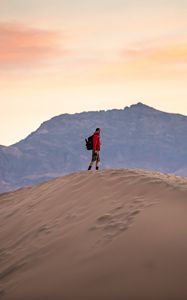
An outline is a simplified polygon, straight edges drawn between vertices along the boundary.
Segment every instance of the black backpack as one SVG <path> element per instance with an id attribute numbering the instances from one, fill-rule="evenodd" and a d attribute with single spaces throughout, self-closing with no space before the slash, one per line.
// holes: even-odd
<path id="1" fill-rule="evenodd" d="M 93 150 L 93 135 L 91 136 L 86 139 L 85 138 L 86 145 L 86 149 L 89 150 Z"/>

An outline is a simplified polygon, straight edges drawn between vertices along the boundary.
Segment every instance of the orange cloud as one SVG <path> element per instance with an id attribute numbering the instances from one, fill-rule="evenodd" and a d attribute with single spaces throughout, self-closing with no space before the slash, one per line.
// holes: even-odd
<path id="1" fill-rule="evenodd" d="M 147 45 L 143 46 L 139 45 L 135 45 L 134 48 L 128 48 L 122 51 L 122 55 L 118 55 L 118 60 L 112 61 L 100 66 L 93 76 L 95 80 L 102 82 L 122 82 L 130 80 L 132 81 L 139 80 L 167 80 L 172 79 L 179 80 L 184 79 L 187 73 L 187 42 L 183 41 L 172 41 L 174 42 L 167 43 L 160 45 Z"/>
<path id="2" fill-rule="evenodd" d="M 153 59 L 159 62 L 174 63 L 186 63 L 187 61 L 187 43 L 185 44 L 173 45 L 155 52 L 154 54 L 153 52 L 152 59 Z"/>
<path id="3" fill-rule="evenodd" d="M 65 50 L 60 48 L 60 41 L 63 35 L 58 32 L 49 31 L 45 30 L 31 28 L 24 25 L 18 24 L 8 23 L 0 23 L 0 65 L 4 67 L 17 66 L 28 64 L 32 64 L 38 62 L 55 57 L 57 55 L 61 55 L 65 53 Z"/>
<path id="4" fill-rule="evenodd" d="M 135 61 L 151 63 L 157 63 L 157 64 L 161 63 L 171 64 L 182 63 L 186 63 L 187 61 L 187 42 L 183 42 L 181 43 L 177 43 L 169 44 L 161 46 L 146 48 L 137 48 L 127 49 L 123 52 L 122 56 L 128 60 L 131 61 Z"/>

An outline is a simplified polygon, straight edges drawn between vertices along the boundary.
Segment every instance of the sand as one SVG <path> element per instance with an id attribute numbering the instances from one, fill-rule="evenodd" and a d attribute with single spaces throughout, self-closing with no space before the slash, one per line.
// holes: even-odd
<path id="1" fill-rule="evenodd" d="M 7 300 L 132 300 L 187 300 L 187 178 L 178 177 L 171 175 L 139 170 L 120 169 L 74 173 L 33 187 L 27 187 L 13 192 L 0 194 L 0 299 Z"/>

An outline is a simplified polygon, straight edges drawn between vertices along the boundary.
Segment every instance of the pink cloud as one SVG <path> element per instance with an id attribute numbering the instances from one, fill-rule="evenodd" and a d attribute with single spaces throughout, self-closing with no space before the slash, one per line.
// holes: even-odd
<path id="1" fill-rule="evenodd" d="M 0 65 L 4 67 L 17 66 L 28 64 L 33 65 L 33 63 L 37 63 L 46 59 L 50 59 L 59 56 L 64 55 L 66 51 L 60 47 L 60 43 L 62 38 L 62 34 L 58 32 L 38 29 L 36 28 L 31 28 L 21 24 L 13 23 L 0 23 Z"/>

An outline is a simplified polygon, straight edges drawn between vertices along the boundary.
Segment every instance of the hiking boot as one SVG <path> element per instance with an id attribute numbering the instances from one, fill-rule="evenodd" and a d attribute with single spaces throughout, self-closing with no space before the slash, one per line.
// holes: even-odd
<path id="1" fill-rule="evenodd" d="M 89 165 L 88 170 L 91 170 L 92 166 L 90 166 Z"/>
<path id="2" fill-rule="evenodd" d="M 99 170 L 99 167 L 97 165 L 96 170 Z"/>

